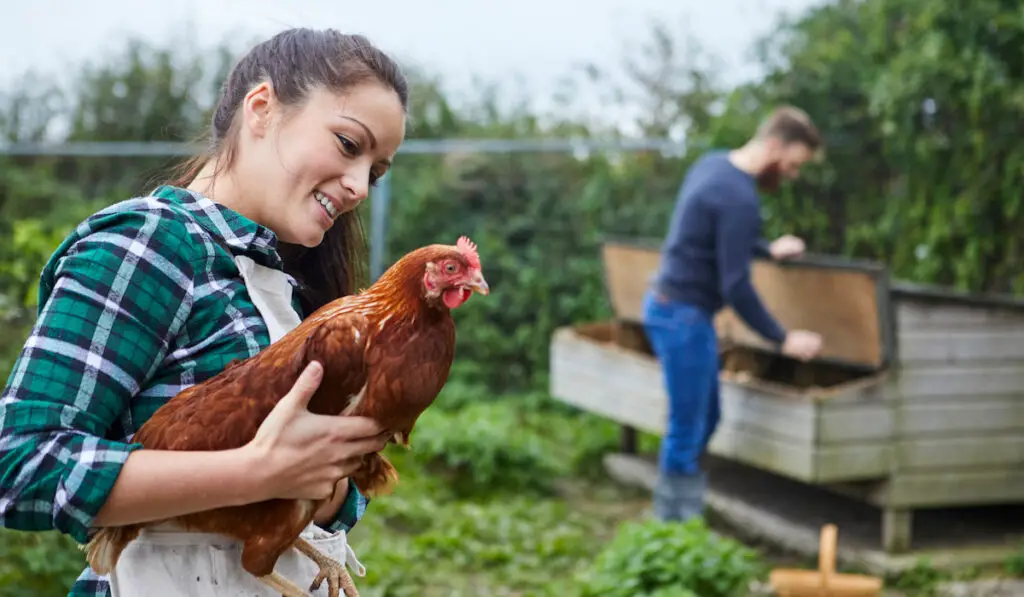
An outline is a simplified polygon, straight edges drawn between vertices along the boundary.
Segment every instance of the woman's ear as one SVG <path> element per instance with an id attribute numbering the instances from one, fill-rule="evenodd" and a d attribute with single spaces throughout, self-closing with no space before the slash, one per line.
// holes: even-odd
<path id="1" fill-rule="evenodd" d="M 272 110 L 276 103 L 276 98 L 272 84 L 268 81 L 263 81 L 252 88 L 243 99 L 242 110 L 243 125 L 254 136 L 258 138 L 263 137 L 269 129 Z"/>

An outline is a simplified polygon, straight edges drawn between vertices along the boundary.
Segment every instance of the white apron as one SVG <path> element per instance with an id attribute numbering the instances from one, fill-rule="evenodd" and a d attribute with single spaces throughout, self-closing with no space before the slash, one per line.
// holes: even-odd
<path id="1" fill-rule="evenodd" d="M 168 523 L 144 529 L 138 538 L 126 547 L 109 579 L 112 597 L 143 597 L 151 594 L 166 597 L 280 597 L 278 593 L 241 568 L 241 543 L 220 535 L 181 531 Z M 292 287 L 282 272 L 258 264 L 248 257 L 238 256 L 235 260 L 253 302 L 266 322 L 272 344 L 299 324 L 300 320 L 291 305 Z M 345 564 L 359 576 L 365 576 L 365 570 L 348 544 L 345 531 L 330 533 L 311 524 L 299 535 L 328 557 Z M 319 572 L 318 565 L 293 548 L 284 551 L 274 569 L 306 591 Z M 328 584 L 325 580 L 317 591 L 309 592 L 313 596 L 319 597 L 328 595 Z"/>

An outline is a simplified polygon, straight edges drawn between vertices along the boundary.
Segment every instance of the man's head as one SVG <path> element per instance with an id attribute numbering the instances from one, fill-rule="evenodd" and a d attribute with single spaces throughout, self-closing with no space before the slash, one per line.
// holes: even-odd
<path id="1" fill-rule="evenodd" d="M 760 166 L 755 174 L 759 188 L 767 192 L 773 192 L 777 190 L 784 179 L 793 180 L 799 177 L 801 167 L 807 162 L 817 157 L 823 148 L 823 143 L 820 133 L 809 117 L 803 110 L 790 106 L 782 106 L 774 110 L 760 125 L 752 142 L 760 148 L 761 157 Z"/>

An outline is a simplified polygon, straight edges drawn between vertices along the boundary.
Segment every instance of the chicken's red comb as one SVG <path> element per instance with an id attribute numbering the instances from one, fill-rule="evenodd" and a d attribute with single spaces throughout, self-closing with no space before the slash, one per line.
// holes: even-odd
<path id="1" fill-rule="evenodd" d="M 480 261 L 476 245 L 468 237 L 463 235 L 457 241 L 456 246 L 465 257 L 471 266 L 476 268 L 480 268 Z"/>

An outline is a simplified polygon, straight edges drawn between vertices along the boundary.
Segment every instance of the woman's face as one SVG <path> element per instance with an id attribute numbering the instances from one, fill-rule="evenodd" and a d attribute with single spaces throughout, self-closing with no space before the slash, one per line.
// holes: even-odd
<path id="1" fill-rule="evenodd" d="M 258 222 L 272 230 L 282 242 L 316 247 L 341 213 L 353 210 L 368 196 L 369 187 L 388 170 L 405 134 L 405 115 L 397 94 L 377 81 L 357 85 L 340 94 L 321 88 L 312 89 L 304 103 L 296 107 L 284 107 L 277 101 L 269 84 L 264 83 L 251 90 L 243 102 L 243 131 L 236 164 L 251 205 Z"/>

